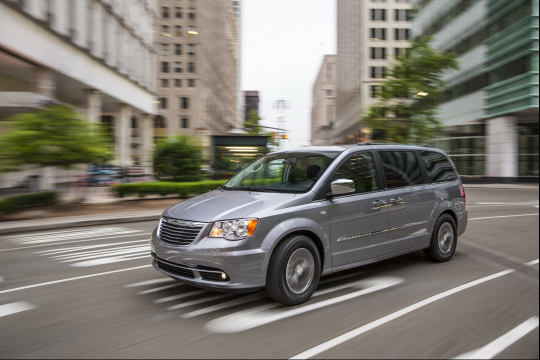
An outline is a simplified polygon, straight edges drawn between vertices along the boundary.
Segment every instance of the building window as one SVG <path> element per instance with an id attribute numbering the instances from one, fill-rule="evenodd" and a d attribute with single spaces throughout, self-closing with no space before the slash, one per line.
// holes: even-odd
<path id="1" fill-rule="evenodd" d="M 326 93 L 327 97 L 333 97 L 334 95 L 334 91 L 332 90 L 326 90 Z"/>
<path id="2" fill-rule="evenodd" d="M 138 127 L 138 121 L 136 117 L 132 117 L 131 120 L 131 128 L 133 129 L 137 129 Z"/>
<path id="3" fill-rule="evenodd" d="M 180 100 L 180 108 L 186 110 L 190 109 L 190 98 L 188 97 L 181 97 Z"/>
<path id="4" fill-rule="evenodd" d="M 189 119 L 187 118 L 181 118 L 180 121 L 180 127 L 184 129 L 188 129 L 189 127 Z"/>
<path id="5" fill-rule="evenodd" d="M 334 68 L 333 63 L 327 63 L 327 67 L 326 71 L 327 81 L 328 83 L 332 83 L 334 80 Z"/>
<path id="6" fill-rule="evenodd" d="M 192 55 L 196 55 L 196 45 L 194 44 L 189 44 L 188 47 L 188 54 L 194 56 Z"/>
<path id="7" fill-rule="evenodd" d="M 385 0 L 371 0 L 371 2 L 378 3 L 383 3 L 387 1 Z"/>
<path id="8" fill-rule="evenodd" d="M 188 65 L 188 72 L 191 73 L 196 73 L 196 67 L 195 63 L 191 62 Z"/>
<path id="9" fill-rule="evenodd" d="M 170 87 L 169 86 L 169 80 L 167 79 L 161 79 L 161 87 L 166 88 Z"/>
<path id="10" fill-rule="evenodd" d="M 175 55 L 182 55 L 182 44 L 175 44 Z"/>
<path id="11" fill-rule="evenodd" d="M 188 82 L 188 87 L 193 88 L 195 88 L 195 80 L 193 79 L 189 79 Z"/>
<path id="12" fill-rule="evenodd" d="M 386 76 L 386 67 L 371 67 L 371 78 L 385 78 Z"/>
<path id="13" fill-rule="evenodd" d="M 384 60 L 387 58 L 386 55 L 386 48 L 376 47 L 372 47 L 371 50 L 371 59 L 376 60 Z"/>
<path id="14" fill-rule="evenodd" d="M 396 9 L 395 12 L 395 21 L 411 21 L 411 10 L 401 9 Z"/>
<path id="15" fill-rule="evenodd" d="M 170 17 L 170 8 L 168 7 L 162 7 L 162 18 L 167 19 L 171 18 Z"/>
<path id="16" fill-rule="evenodd" d="M 167 62 L 162 62 L 161 65 L 161 72 L 164 73 L 169 73 L 169 63 Z"/>
<path id="17" fill-rule="evenodd" d="M 154 128 L 159 129 L 165 129 L 166 127 L 166 123 L 165 119 L 161 116 L 157 116 L 154 120 Z"/>
<path id="18" fill-rule="evenodd" d="M 371 87 L 370 85 L 371 91 L 370 90 L 371 98 L 378 98 L 380 93 L 382 89 L 382 86 L 376 85 L 372 85 Z"/>
<path id="19" fill-rule="evenodd" d="M 386 9 L 371 9 L 371 20 L 374 21 L 386 21 Z"/>
<path id="20" fill-rule="evenodd" d="M 386 35 L 386 29 L 384 28 L 371 28 L 371 40 L 379 41 L 382 40 L 387 40 Z"/>
<path id="21" fill-rule="evenodd" d="M 162 25 L 161 28 L 162 36 L 170 36 L 169 30 L 170 32 L 170 27 L 165 25 Z"/>
<path id="22" fill-rule="evenodd" d="M 394 53 L 395 57 L 405 56 L 410 52 L 410 48 L 394 48 Z"/>
<path id="23" fill-rule="evenodd" d="M 196 18 L 196 14 L 192 12 L 191 11 L 188 15 L 189 20 L 190 19 L 194 19 Z"/>
<path id="24" fill-rule="evenodd" d="M 330 123 L 334 122 L 334 105 L 328 105 L 327 108 L 327 117 L 328 123 Z"/>
<path id="25" fill-rule="evenodd" d="M 411 0 L 395 0 L 396 3 L 410 3 L 413 1 Z"/>
<path id="26" fill-rule="evenodd" d="M 409 40 L 410 38 L 410 29 L 394 29 L 395 31 L 395 38 L 393 38 L 397 41 L 405 40 Z"/>
<path id="27" fill-rule="evenodd" d="M 175 28 L 175 36 L 180 37 L 182 36 L 182 26 L 176 25 Z"/>
<path id="28" fill-rule="evenodd" d="M 167 44 L 161 44 L 161 55 L 168 56 L 169 54 L 169 45 Z"/>
<path id="29" fill-rule="evenodd" d="M 180 7 L 175 7 L 175 17 L 179 19 L 182 18 L 182 8 Z"/>
<path id="30" fill-rule="evenodd" d="M 182 73 L 183 71 L 183 69 L 182 62 L 175 62 L 175 72 L 178 73 Z"/>
<path id="31" fill-rule="evenodd" d="M 181 88 L 182 86 L 182 79 L 175 79 L 175 87 L 177 88 Z"/>
<path id="32" fill-rule="evenodd" d="M 162 109 L 167 109 L 168 107 L 168 99 L 166 98 L 159 98 L 159 108 Z"/>

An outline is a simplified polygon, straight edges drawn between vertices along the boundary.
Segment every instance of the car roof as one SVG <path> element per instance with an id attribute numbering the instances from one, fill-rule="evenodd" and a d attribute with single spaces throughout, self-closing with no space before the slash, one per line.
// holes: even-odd
<path id="1" fill-rule="evenodd" d="M 350 150 L 358 150 L 381 149 L 422 149 L 443 152 L 439 149 L 424 145 L 401 144 L 391 143 L 361 143 L 356 145 L 323 146 L 310 146 L 292 150 L 288 150 L 272 152 L 271 154 L 285 153 L 298 152 L 310 152 L 314 153 L 323 152 L 344 152 Z"/>

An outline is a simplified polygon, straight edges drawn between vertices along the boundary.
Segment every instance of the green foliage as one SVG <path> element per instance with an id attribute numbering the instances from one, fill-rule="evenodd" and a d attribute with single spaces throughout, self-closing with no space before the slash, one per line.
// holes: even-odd
<path id="1" fill-rule="evenodd" d="M 446 54 L 439 52 L 431 47 L 432 37 L 424 37 L 412 42 L 412 47 L 407 55 L 398 57 L 389 69 L 387 75 L 388 81 L 384 83 L 378 95 L 379 101 L 370 108 L 365 118 L 365 123 L 373 132 L 375 141 L 385 141 L 401 143 L 424 143 L 440 130 L 440 123 L 437 117 L 437 110 L 440 103 L 441 90 L 445 87 L 443 75 L 449 71 L 458 69 L 459 65 L 453 54 Z"/>
<path id="2" fill-rule="evenodd" d="M 203 161 L 201 148 L 188 136 L 180 135 L 174 135 L 158 140 L 154 152 L 154 171 L 158 178 L 170 178 L 174 181 L 196 181 L 200 179 L 201 173 L 201 166 Z"/>
<path id="3" fill-rule="evenodd" d="M 198 195 L 216 189 L 224 184 L 227 180 L 222 180 L 220 181 L 210 181 L 196 182 L 180 183 L 164 182 L 146 183 L 124 184 L 117 185 L 113 187 L 117 197 L 121 198 L 126 196 L 133 195 L 141 197 L 141 198 L 147 195 L 159 195 L 163 196 L 170 195 L 177 195 L 184 198 L 188 197 L 190 195 Z"/>
<path id="4" fill-rule="evenodd" d="M 0 213 L 11 213 L 23 209 L 46 205 L 52 205 L 57 203 L 58 196 L 58 192 L 41 192 L 39 193 L 27 194 L 0 199 Z"/>
<path id="5" fill-rule="evenodd" d="M 99 125 L 90 123 L 82 119 L 80 114 L 68 106 L 55 105 L 33 113 L 18 114 L 7 121 L 0 137 L 0 170 L 5 172 L 18 171 L 22 166 L 43 167 L 58 167 L 68 169 L 78 164 L 85 164 L 99 162 L 110 157 L 109 147 Z"/>
<path id="6" fill-rule="evenodd" d="M 278 147 L 278 141 L 272 138 L 273 133 L 265 130 L 264 129 L 266 128 L 260 125 L 261 118 L 258 111 L 253 110 L 248 113 L 248 118 L 244 125 L 244 129 L 247 133 L 247 135 L 258 136 L 268 136 L 268 141 L 269 145 Z"/>

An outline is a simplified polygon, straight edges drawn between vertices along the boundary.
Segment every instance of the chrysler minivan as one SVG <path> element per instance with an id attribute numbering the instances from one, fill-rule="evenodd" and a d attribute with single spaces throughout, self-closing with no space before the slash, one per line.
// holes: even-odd
<path id="1" fill-rule="evenodd" d="M 357 146 L 310 147 L 268 154 L 251 163 L 218 189 L 180 203 L 164 211 L 158 227 L 153 233 L 151 243 L 153 266 L 165 275 L 194 286 L 221 291 L 251 292 L 264 288 L 273 299 L 286 305 L 296 305 L 308 301 L 317 287 L 321 276 L 421 250 L 434 262 L 449 262 L 456 250 L 458 237 L 465 232 L 468 221 L 465 193 L 461 180 L 453 163 L 443 151 L 429 147 L 387 144 L 361 144 Z"/>

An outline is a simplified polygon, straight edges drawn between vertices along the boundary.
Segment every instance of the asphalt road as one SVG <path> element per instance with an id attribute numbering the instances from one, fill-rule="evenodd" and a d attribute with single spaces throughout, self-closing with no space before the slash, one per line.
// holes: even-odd
<path id="1" fill-rule="evenodd" d="M 444 264 L 431 263 L 419 252 L 323 278 L 316 296 L 307 304 L 293 308 L 275 305 L 263 292 L 252 295 L 234 295 L 211 292 L 176 283 L 158 273 L 150 266 L 148 239 L 156 222 L 147 222 L 9 235 L 0 238 L 0 358 L 382 358 L 539 358 L 539 288 L 538 273 L 539 243 L 538 190 L 506 190 L 470 189 L 467 194 L 471 221 L 452 261 Z"/>

